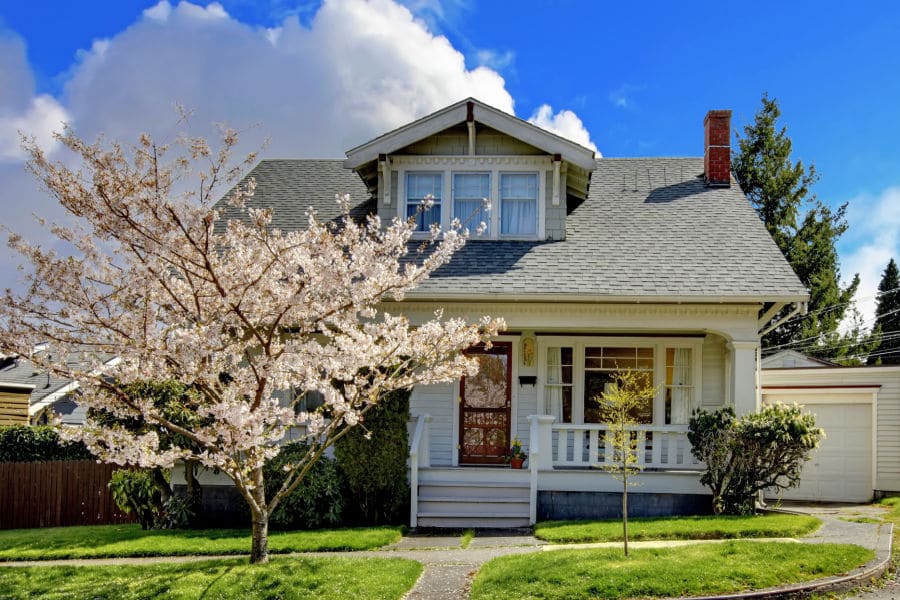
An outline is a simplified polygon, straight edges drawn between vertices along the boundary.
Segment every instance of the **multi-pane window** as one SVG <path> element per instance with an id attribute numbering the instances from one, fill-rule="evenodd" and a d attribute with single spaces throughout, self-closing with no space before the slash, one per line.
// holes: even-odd
<path id="1" fill-rule="evenodd" d="M 415 216 L 416 222 L 416 231 L 428 231 L 433 223 L 441 223 L 441 207 L 443 180 L 442 173 L 406 173 L 406 214 L 407 218 Z M 430 196 L 433 200 L 433 205 L 429 208 L 423 208 L 423 201 Z"/>
<path id="2" fill-rule="evenodd" d="M 538 177 L 536 173 L 501 173 L 500 178 L 500 231 L 501 235 L 531 236 L 537 234 L 538 210 Z"/>
<path id="3" fill-rule="evenodd" d="M 482 235 L 490 236 L 490 215 L 485 206 L 485 200 L 490 198 L 491 186 L 490 173 L 453 173 L 453 218 L 459 219 L 462 224 L 470 229 L 476 229 L 482 221 L 488 227 Z"/>
<path id="4" fill-rule="evenodd" d="M 688 424 L 694 405 L 694 387 L 692 373 L 692 350 L 688 348 L 666 348 L 665 387 L 665 424 Z"/>
<path id="5" fill-rule="evenodd" d="M 584 372 L 584 423 L 603 423 L 599 399 L 614 381 L 616 371 L 630 370 L 637 373 L 642 381 L 642 386 L 652 389 L 654 376 L 654 349 L 650 347 L 585 347 Z M 653 422 L 653 397 L 648 397 L 629 414 L 639 423 L 648 424 Z"/>
<path id="6" fill-rule="evenodd" d="M 548 413 L 556 417 L 556 422 L 567 423 L 572 423 L 572 411 L 574 356 L 573 347 L 548 347 L 547 352 L 546 397 Z"/>

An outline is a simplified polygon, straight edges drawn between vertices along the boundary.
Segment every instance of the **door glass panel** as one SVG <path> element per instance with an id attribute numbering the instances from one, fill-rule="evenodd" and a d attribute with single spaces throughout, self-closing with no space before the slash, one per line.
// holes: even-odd
<path id="1" fill-rule="evenodd" d="M 460 463 L 500 464 L 505 461 L 504 457 L 508 450 L 510 439 L 510 399 L 509 376 L 511 345 L 497 343 L 489 351 L 477 350 L 470 353 L 479 363 L 479 371 L 476 375 L 463 378 L 461 382 L 461 420 Z"/>

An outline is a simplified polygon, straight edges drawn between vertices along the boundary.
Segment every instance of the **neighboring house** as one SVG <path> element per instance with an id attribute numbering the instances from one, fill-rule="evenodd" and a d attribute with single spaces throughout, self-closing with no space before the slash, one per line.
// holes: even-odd
<path id="1" fill-rule="evenodd" d="M 19 356 L 5 356 L 0 359 L 0 425 L 24 424 L 31 425 L 49 424 L 57 414 L 63 424 L 83 424 L 86 416 L 86 408 L 77 404 L 78 383 L 73 380 L 52 375 L 27 358 Z M 84 360 L 75 353 L 70 360 Z M 39 347 L 36 352 L 45 351 Z"/>
<path id="2" fill-rule="evenodd" d="M 521 526 L 539 519 L 613 516 L 619 511 L 621 484 L 597 469 L 609 456 L 595 400 L 618 368 L 638 369 L 658 391 L 636 414 L 643 471 L 629 497 L 632 515 L 704 512 L 710 503 L 685 436 L 691 410 L 731 405 L 740 415 L 759 409 L 757 358 L 761 329 L 785 306 L 803 307 L 808 295 L 730 174 L 730 111 L 710 111 L 704 122 L 704 156 L 696 158 L 597 158 L 593 151 L 469 98 L 349 150 L 346 160 L 263 160 L 250 174 L 258 183 L 251 205 L 274 207 L 273 226 L 288 229 L 303 227 L 305 210 L 312 205 L 325 220 L 339 216 L 334 193 L 351 193 L 356 216 L 375 212 L 384 219 L 415 215 L 424 196 L 433 194 L 435 207 L 418 215 L 418 229 L 472 215 L 488 224 L 486 235 L 472 240 L 407 299 L 388 308 L 421 323 L 439 306 L 447 317 L 503 316 L 509 327 L 490 350 L 472 349 L 483 365 L 480 374 L 455 383 L 415 388 L 411 400 L 411 524 L 423 526 Z M 511 437 L 518 436 L 530 455 L 525 471 L 501 468 Z M 484 196 L 492 201 L 491 212 L 480 211 Z"/>
<path id="3" fill-rule="evenodd" d="M 795 500 L 865 502 L 873 497 L 900 491 L 900 366 L 874 366 L 844 367 L 788 350 L 762 360 L 761 382 L 763 403 L 797 403 L 816 416 L 817 424 L 825 430 L 826 437 L 803 468 L 800 487 L 783 492 L 780 497 Z"/>

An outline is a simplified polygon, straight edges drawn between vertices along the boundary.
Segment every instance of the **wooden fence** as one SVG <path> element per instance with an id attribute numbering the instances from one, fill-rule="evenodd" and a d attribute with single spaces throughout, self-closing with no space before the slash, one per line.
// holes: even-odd
<path id="1" fill-rule="evenodd" d="M 112 472 L 121 467 L 85 460 L 17 463 L 0 463 L 0 529 L 129 523 L 134 521 L 134 517 L 119 510 L 112 498 L 108 485 Z"/>

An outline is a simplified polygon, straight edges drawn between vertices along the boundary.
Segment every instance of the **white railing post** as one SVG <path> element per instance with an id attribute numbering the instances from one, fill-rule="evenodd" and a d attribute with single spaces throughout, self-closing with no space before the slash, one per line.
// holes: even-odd
<path id="1" fill-rule="evenodd" d="M 543 453 L 541 469 L 559 467 L 579 468 L 608 464 L 612 459 L 614 451 L 609 435 L 608 424 L 575 424 L 563 423 L 551 425 L 553 417 L 539 417 L 549 419 L 546 431 L 540 430 L 541 443 L 551 444 L 553 433 L 557 435 L 557 457 L 553 460 L 552 451 Z M 626 428 L 636 439 L 640 465 L 645 468 L 688 470 L 702 470 L 704 465 L 692 457 L 690 444 L 687 438 L 687 425 L 633 425 Z M 584 443 L 585 433 L 588 439 L 588 462 L 583 461 Z M 572 459 L 568 457 L 567 447 L 570 437 L 574 445 Z M 605 441 L 601 444 L 598 437 L 602 434 Z"/>
<path id="2" fill-rule="evenodd" d="M 418 499 L 418 482 L 420 458 L 425 466 L 430 466 L 430 454 L 428 446 L 429 432 L 428 424 L 431 420 L 431 416 L 427 414 L 420 414 L 417 418 L 416 426 L 410 448 L 409 456 L 410 468 L 410 527 L 417 528 Z M 423 440 L 425 443 L 424 449 L 422 446 Z"/>

